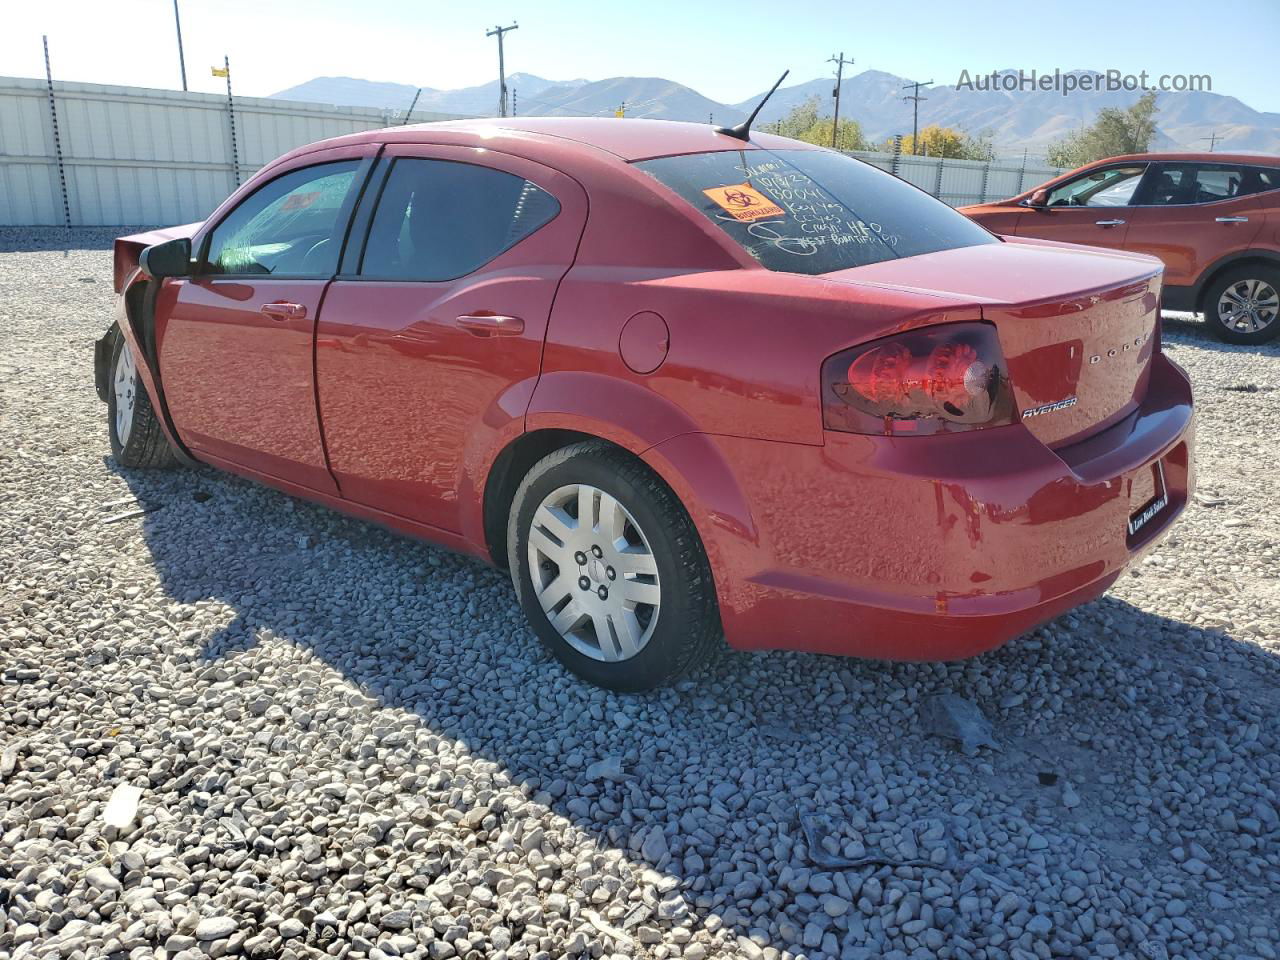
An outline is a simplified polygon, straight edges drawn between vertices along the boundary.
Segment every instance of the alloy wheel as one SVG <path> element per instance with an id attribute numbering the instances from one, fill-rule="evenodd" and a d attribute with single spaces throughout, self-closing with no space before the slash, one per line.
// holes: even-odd
<path id="1" fill-rule="evenodd" d="M 551 625 L 577 652 L 596 660 L 613 663 L 637 657 L 651 638 L 657 624 L 662 596 L 657 563 L 647 538 L 630 512 L 613 495 L 588 484 L 569 484 L 550 492 L 533 514 L 528 539 L 529 570 L 535 594 Z"/>
<path id="2" fill-rule="evenodd" d="M 127 445 L 131 433 L 137 385 L 136 370 L 131 350 L 127 344 L 122 344 L 116 365 L 113 381 L 115 405 L 115 423 L 117 439 L 121 447 Z"/>
<path id="3" fill-rule="evenodd" d="M 1237 333 L 1257 333 L 1273 323 L 1280 312 L 1280 293 L 1268 282 L 1256 279 L 1243 279 L 1229 285 L 1222 293 L 1217 304 L 1218 316 L 1224 327 Z"/>

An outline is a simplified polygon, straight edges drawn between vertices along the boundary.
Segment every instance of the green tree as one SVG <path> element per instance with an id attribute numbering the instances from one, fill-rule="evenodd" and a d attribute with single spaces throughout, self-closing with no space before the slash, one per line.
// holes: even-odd
<path id="1" fill-rule="evenodd" d="M 796 139 L 802 139 L 801 135 L 816 124 L 818 120 L 819 99 L 816 95 L 810 97 L 793 107 L 788 114 L 776 122 L 774 132 L 779 135 Z"/>
<path id="2" fill-rule="evenodd" d="M 1129 108 L 1108 107 L 1100 110 L 1093 124 L 1050 145 L 1046 154 L 1050 164 L 1057 167 L 1072 168 L 1117 155 L 1146 152 L 1156 132 L 1155 117 L 1157 112 L 1156 95 L 1154 91 L 1145 94 Z"/>
<path id="3" fill-rule="evenodd" d="M 913 154 L 922 156 L 989 161 L 994 158 L 994 151 L 989 136 L 972 136 L 961 130 L 934 124 L 919 130 L 918 139 L 909 135 L 902 138 L 902 150 L 903 154 Z M 879 148 L 885 152 L 893 152 L 893 140 L 889 139 Z"/>
<path id="4" fill-rule="evenodd" d="M 780 135 L 823 146 L 832 147 L 833 118 L 819 116 L 820 99 L 816 96 L 812 96 L 796 106 L 784 117 L 774 124 L 774 132 Z M 836 134 L 835 147 L 840 150 L 851 151 L 871 149 L 859 123 L 854 120 L 841 118 Z"/>

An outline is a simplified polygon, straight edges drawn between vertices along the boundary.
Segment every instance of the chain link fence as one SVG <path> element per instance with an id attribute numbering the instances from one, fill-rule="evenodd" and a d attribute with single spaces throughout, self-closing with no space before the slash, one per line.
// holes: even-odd
<path id="1" fill-rule="evenodd" d="M 847 152 L 851 156 L 856 157 L 894 174 L 953 206 L 981 203 L 1015 196 L 1055 177 L 1063 171 L 1059 168 L 1023 160 L 997 160 L 985 161 L 915 156 L 898 152 Z"/>

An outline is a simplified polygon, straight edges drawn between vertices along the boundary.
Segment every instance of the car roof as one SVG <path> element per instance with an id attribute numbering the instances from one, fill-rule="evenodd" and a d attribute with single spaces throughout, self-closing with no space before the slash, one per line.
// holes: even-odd
<path id="1" fill-rule="evenodd" d="M 1122 162 L 1194 162 L 1280 166 L 1280 156 L 1261 153 L 1234 153 L 1199 151 L 1186 151 L 1184 152 L 1154 152 L 1122 155 L 1111 157 L 1085 166 L 1092 166 Z"/>
<path id="2" fill-rule="evenodd" d="M 714 125 L 653 119 L 628 119 L 597 117 L 535 117 L 531 118 L 484 118 L 444 121 L 366 131 L 351 137 L 340 138 L 344 142 L 360 141 L 437 142 L 441 136 L 454 143 L 474 140 L 476 144 L 502 150 L 505 141 L 527 145 L 531 140 L 572 141 L 604 151 L 628 162 L 663 156 L 727 150 L 782 149 L 823 149 L 817 146 L 766 133 L 753 131 L 749 143 L 719 132 Z"/>

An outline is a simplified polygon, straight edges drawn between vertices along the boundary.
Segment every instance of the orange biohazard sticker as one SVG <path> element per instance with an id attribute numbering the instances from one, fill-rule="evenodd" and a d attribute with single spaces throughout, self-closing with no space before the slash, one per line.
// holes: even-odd
<path id="1" fill-rule="evenodd" d="M 785 212 L 780 206 L 753 187 L 745 183 L 743 184 L 712 188 L 702 190 L 706 195 L 735 219 L 742 222 L 749 222 L 769 217 L 778 217 L 785 216 Z"/>
<path id="2" fill-rule="evenodd" d="M 314 192 L 293 194 L 285 198 L 284 203 L 280 206 L 281 211 L 297 210 L 306 208 L 313 204 L 320 195 L 320 191 L 312 191 Z"/>

